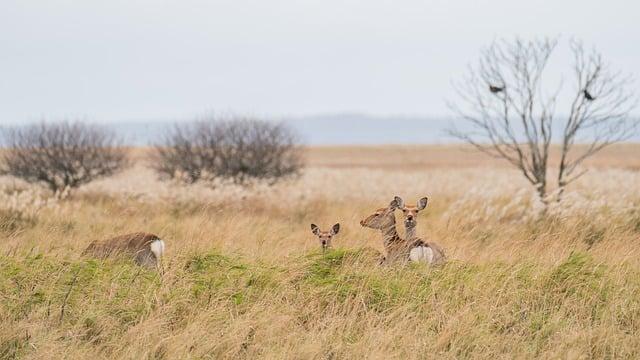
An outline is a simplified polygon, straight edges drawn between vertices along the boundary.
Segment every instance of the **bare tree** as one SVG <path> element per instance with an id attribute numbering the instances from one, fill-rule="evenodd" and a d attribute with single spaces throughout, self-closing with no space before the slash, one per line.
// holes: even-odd
<path id="1" fill-rule="evenodd" d="M 219 163 L 221 136 L 220 130 L 214 122 L 204 121 L 198 121 L 193 123 L 181 124 L 175 124 L 165 135 L 163 141 L 155 146 L 154 151 L 151 155 L 152 167 L 163 177 L 178 179 L 187 183 L 195 183 L 208 173 L 214 173 Z"/>
<path id="2" fill-rule="evenodd" d="M 242 184 L 251 179 L 261 179 L 273 182 L 287 176 L 296 174 L 302 167 L 301 149 L 297 144 L 296 137 L 292 129 L 282 123 L 276 123 L 244 118 L 220 119 L 211 118 L 187 124 L 176 125 L 166 136 L 162 144 L 157 145 L 152 156 L 153 166 L 161 175 L 182 180 L 190 183 L 209 178 L 226 178 Z"/>
<path id="3" fill-rule="evenodd" d="M 120 143 L 115 134 L 107 129 L 97 125 L 84 123 L 77 121 L 73 122 L 65 121 L 53 123 L 42 122 L 38 124 L 9 128 L 4 131 L 5 144 L 7 148 L 2 153 L 2 166 L 0 172 L 18 177 L 32 183 L 44 183 L 54 192 L 69 188 L 74 188 L 98 178 L 110 175 L 123 168 L 127 163 L 126 150 L 122 148 Z"/>
<path id="4" fill-rule="evenodd" d="M 567 185 L 585 172 L 574 173 L 579 165 L 586 159 L 610 144 L 628 139 L 637 131 L 638 121 L 630 117 L 630 113 L 637 104 L 637 99 L 630 89 L 633 84 L 632 77 L 619 71 L 615 72 L 602 60 L 601 54 L 594 50 L 586 52 L 581 42 L 575 40 L 570 43 L 574 59 L 573 69 L 576 80 L 573 99 L 568 117 L 565 123 L 562 138 L 561 156 L 558 174 L 558 201 Z M 583 151 L 572 155 L 573 146 L 577 141 L 583 142 L 586 146 Z M 579 139 L 580 133 L 587 133 L 586 139 Z"/>
<path id="5" fill-rule="evenodd" d="M 527 41 L 517 38 L 513 41 L 497 41 L 482 51 L 478 65 L 470 67 L 467 76 L 455 86 L 461 101 L 450 105 L 453 111 L 471 126 L 467 129 L 461 130 L 453 128 L 450 133 L 489 155 L 504 159 L 517 168 L 536 189 L 542 202 L 548 203 L 548 185 L 549 155 L 552 142 L 557 141 L 561 144 L 561 157 L 558 173 L 558 201 L 565 186 L 580 175 L 576 170 L 584 160 L 609 144 L 626 139 L 633 134 L 637 121 L 628 116 L 635 105 L 635 99 L 630 88 L 630 77 L 611 72 L 596 50 L 587 53 L 579 41 L 571 41 L 571 50 L 574 56 L 574 73 L 576 77 L 572 95 L 573 100 L 567 119 L 557 120 L 556 107 L 562 86 L 558 84 L 549 92 L 545 92 L 542 79 L 550 59 L 558 44 L 556 39 L 547 39 Z M 577 152 L 576 142 L 585 142 L 585 151 Z M 560 138 L 553 136 L 560 128 Z"/>
<path id="6" fill-rule="evenodd" d="M 220 149 L 220 165 L 217 172 L 220 176 L 232 178 L 239 182 L 252 178 L 259 179 L 275 180 L 298 172 L 302 165 L 301 151 L 297 144 L 296 137 L 293 131 L 283 123 L 273 123 L 251 119 L 241 119 L 232 121 L 225 121 L 218 124 L 218 128 L 222 138 Z"/>

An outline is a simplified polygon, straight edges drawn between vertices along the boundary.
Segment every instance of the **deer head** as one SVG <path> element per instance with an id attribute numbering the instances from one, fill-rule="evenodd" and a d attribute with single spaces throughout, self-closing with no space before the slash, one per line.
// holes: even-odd
<path id="1" fill-rule="evenodd" d="M 323 251 L 327 249 L 332 247 L 332 238 L 337 235 L 340 229 L 340 224 L 336 222 L 333 226 L 330 231 L 321 231 L 319 227 L 315 224 L 311 224 L 311 229 L 313 234 L 317 236 L 319 240 Z"/>
<path id="2" fill-rule="evenodd" d="M 426 208 L 428 202 L 428 198 L 424 197 L 419 200 L 418 201 L 416 206 L 406 205 L 403 200 L 396 195 L 394 199 L 397 203 L 399 208 L 403 213 L 405 229 L 415 228 L 417 222 L 417 216 L 420 211 Z"/>
<path id="3" fill-rule="evenodd" d="M 372 214 L 359 222 L 364 227 L 381 230 L 385 230 L 395 226 L 395 217 L 394 212 L 397 207 L 398 209 L 398 204 L 396 199 L 391 201 L 388 207 L 378 209 Z"/>

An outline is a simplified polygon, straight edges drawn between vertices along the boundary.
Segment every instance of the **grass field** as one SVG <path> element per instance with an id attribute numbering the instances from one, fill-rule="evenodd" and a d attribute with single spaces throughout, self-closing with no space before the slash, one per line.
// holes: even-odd
<path id="1" fill-rule="evenodd" d="M 453 146 L 321 147 L 306 150 L 308 166 L 300 178 L 271 186 L 256 184 L 246 189 L 227 184 L 183 186 L 161 181 L 145 166 L 145 150 L 135 149 L 135 166 L 115 176 L 92 183 L 63 199 L 52 199 L 43 191 L 10 178 L 0 178 L 0 358 L 178 359 L 183 358 L 399 359 L 428 358 L 640 358 L 640 145 L 619 145 L 606 150 L 585 164 L 590 170 L 568 189 L 563 204 L 553 204 L 544 214 L 534 192 L 517 171 L 469 149 Z M 413 204 L 421 196 L 429 196 L 429 206 L 418 217 L 418 235 L 443 245 L 449 260 L 444 267 L 432 269 L 426 266 L 376 267 L 378 252 L 383 250 L 380 234 L 357 223 L 377 208 L 387 205 L 396 194 Z M 163 275 L 136 267 L 125 259 L 96 260 L 79 256 L 90 241 L 135 231 L 148 231 L 160 235 L 168 244 Z M 338 221 L 342 226 L 332 251 L 323 255 L 308 225 L 313 222 L 325 230 Z"/>

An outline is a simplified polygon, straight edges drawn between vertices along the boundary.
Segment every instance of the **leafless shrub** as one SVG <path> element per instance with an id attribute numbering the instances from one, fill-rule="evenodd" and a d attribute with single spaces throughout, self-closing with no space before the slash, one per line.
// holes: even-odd
<path id="1" fill-rule="evenodd" d="M 215 118 L 184 124 L 175 125 L 166 135 L 162 144 L 156 146 L 152 158 L 152 166 L 162 176 L 180 180 L 188 183 L 219 178 L 232 180 L 237 183 L 243 183 L 255 179 L 273 182 L 285 177 L 298 173 L 302 166 L 301 152 L 292 129 L 282 123 L 275 123 L 248 118 L 216 119 Z"/>
<path id="2" fill-rule="evenodd" d="M 126 150 L 120 147 L 120 143 L 113 132 L 101 126 L 75 121 L 65 121 L 52 123 L 42 122 L 38 124 L 9 128 L 4 131 L 6 149 L 2 151 L 2 164 L 1 173 L 12 175 L 32 183 L 43 183 L 54 192 L 60 192 L 66 189 L 74 188 L 98 178 L 110 175 L 123 168 L 127 163 Z"/>
<path id="3" fill-rule="evenodd" d="M 513 41 L 497 41 L 483 51 L 477 66 L 470 67 L 468 74 L 456 87 L 460 100 L 450 107 L 471 126 L 464 130 L 451 129 L 451 134 L 492 156 L 504 159 L 516 167 L 537 190 L 541 200 L 546 204 L 549 197 L 547 174 L 549 166 L 549 151 L 551 142 L 560 142 L 562 151 L 557 180 L 557 198 L 559 202 L 566 185 L 573 181 L 583 173 L 577 169 L 583 161 L 608 145 L 628 138 L 634 134 L 638 121 L 628 115 L 637 104 L 631 87 L 631 77 L 611 70 L 597 51 L 586 51 L 579 41 L 571 41 L 570 46 L 574 62 L 573 69 L 574 85 L 569 95 L 571 107 L 565 113 L 565 117 L 555 115 L 556 107 L 561 90 L 560 85 L 550 91 L 543 87 L 542 79 L 550 58 L 557 46 L 557 39 L 547 39 L 528 41 L 517 39 Z M 579 141 L 586 145 L 580 153 L 573 145 Z M 554 137 L 554 132 L 560 132 L 560 137 Z"/>

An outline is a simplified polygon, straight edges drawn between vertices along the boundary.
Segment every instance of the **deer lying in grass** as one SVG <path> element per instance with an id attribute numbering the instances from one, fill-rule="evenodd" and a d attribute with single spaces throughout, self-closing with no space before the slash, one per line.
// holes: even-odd
<path id="1" fill-rule="evenodd" d="M 311 224 L 312 233 L 318 237 L 323 252 L 332 247 L 332 238 L 337 235 L 340 229 L 340 224 L 336 222 L 333 226 L 330 231 L 321 231 L 319 227 L 315 224 Z"/>
<path id="2" fill-rule="evenodd" d="M 92 255 L 101 258 L 106 258 L 112 256 L 126 255 L 132 257 L 136 264 L 143 266 L 158 268 L 164 252 L 165 244 L 157 235 L 141 232 L 118 236 L 102 241 L 94 241 L 84 250 L 83 255 Z"/>
<path id="3" fill-rule="evenodd" d="M 416 206 L 406 205 L 401 197 L 395 196 L 394 200 L 396 201 L 398 208 L 403 212 L 405 231 L 405 237 L 407 241 L 412 241 L 418 238 L 416 233 L 417 223 L 417 216 L 419 212 L 425 209 L 428 203 L 428 198 L 426 197 L 419 199 Z M 445 260 L 444 250 L 435 242 L 425 242 L 426 246 L 430 247 L 433 252 L 433 263 L 438 264 L 443 263 Z"/>
<path id="4" fill-rule="evenodd" d="M 438 257 L 434 255 L 434 249 L 427 243 L 417 238 L 408 241 L 399 236 L 396 228 L 395 211 L 398 207 L 398 201 L 395 199 L 391 201 L 388 207 L 378 209 L 371 215 L 359 222 L 362 226 L 374 229 L 381 230 L 383 237 L 383 244 L 387 255 L 382 259 L 381 263 L 388 263 L 412 261 L 417 262 L 426 262 L 430 264 L 438 264 Z"/>

